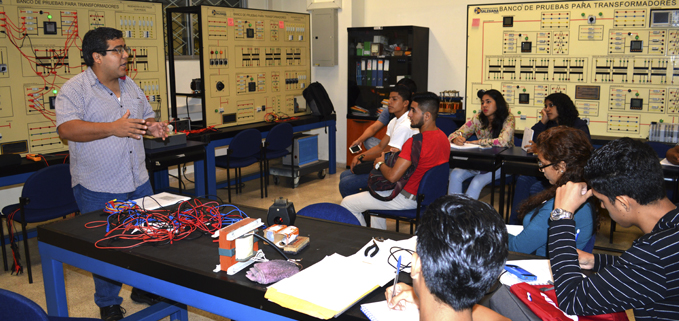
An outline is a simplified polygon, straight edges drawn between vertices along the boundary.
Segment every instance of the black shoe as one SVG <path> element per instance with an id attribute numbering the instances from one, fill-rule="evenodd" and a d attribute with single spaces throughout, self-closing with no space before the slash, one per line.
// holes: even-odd
<path id="1" fill-rule="evenodd" d="M 131 298 L 132 300 L 137 303 L 144 303 L 149 305 L 153 305 L 157 303 L 161 302 L 166 298 L 135 288 L 132 289 Z"/>
<path id="2" fill-rule="evenodd" d="M 123 308 L 119 305 L 112 305 L 110 306 L 104 307 L 100 307 L 100 311 L 101 319 L 107 321 L 115 321 L 123 319 L 124 315 L 126 312 L 124 308 Z"/>

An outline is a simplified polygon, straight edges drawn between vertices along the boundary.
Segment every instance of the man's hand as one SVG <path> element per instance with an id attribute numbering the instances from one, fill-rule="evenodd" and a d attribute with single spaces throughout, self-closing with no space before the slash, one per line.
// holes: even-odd
<path id="1" fill-rule="evenodd" d="M 388 304 L 390 308 L 401 311 L 413 307 L 418 308 L 418 299 L 411 286 L 404 283 L 399 283 L 395 286 L 396 288 L 395 294 L 393 298 L 392 297 L 393 286 L 389 286 L 385 292 L 385 296 Z"/>
<path id="2" fill-rule="evenodd" d="M 454 144 L 461 146 L 466 142 L 466 138 L 460 135 L 461 136 L 456 136 L 451 142 Z"/>
<path id="3" fill-rule="evenodd" d="M 164 139 L 168 137 L 168 127 L 166 122 L 147 121 L 146 123 L 147 127 L 147 132 L 153 136 L 158 138 L 162 138 L 162 140 L 166 140 Z"/>
<path id="4" fill-rule="evenodd" d="M 537 149 L 535 145 L 534 141 L 531 140 L 527 146 L 526 149 L 527 153 L 537 153 Z"/>
<path id="5" fill-rule="evenodd" d="M 119 119 L 111 123 L 112 133 L 114 136 L 121 137 L 128 137 L 133 138 L 138 140 L 141 139 L 141 135 L 145 135 L 147 127 L 145 124 L 146 121 L 141 119 L 130 119 L 130 113 L 128 109 L 125 114 Z"/>
<path id="6" fill-rule="evenodd" d="M 541 117 L 540 122 L 545 125 L 546 125 L 549 120 L 547 116 L 547 113 L 545 108 L 541 109 L 543 110 L 540 110 Z"/>
<path id="7" fill-rule="evenodd" d="M 666 159 L 671 163 L 677 165 L 679 165 L 679 146 L 675 146 L 667 151 L 666 155 Z"/>
<path id="8" fill-rule="evenodd" d="M 587 199 L 593 195 L 592 190 L 587 188 L 587 186 L 585 182 L 575 183 L 570 181 L 559 187 L 556 192 L 554 208 L 559 208 L 574 213 Z"/>
<path id="9" fill-rule="evenodd" d="M 364 154 L 360 154 L 358 155 L 357 155 L 352 159 L 352 163 L 350 165 L 350 169 L 352 172 L 353 174 L 353 169 L 359 162 L 359 157 Z"/>
<path id="10" fill-rule="evenodd" d="M 375 164 L 379 162 L 380 162 L 384 163 L 385 161 L 385 152 L 382 152 L 380 156 L 375 159 L 373 163 Z"/>
<path id="11" fill-rule="evenodd" d="M 577 250 L 578 254 L 578 259 L 581 270 L 582 269 L 590 270 L 593 269 L 595 260 L 593 255 L 594 254 L 579 250 Z"/>
<path id="12" fill-rule="evenodd" d="M 349 147 L 351 147 L 362 144 L 364 141 L 359 138 L 360 139 L 356 139 L 354 142 L 353 141 Z"/>

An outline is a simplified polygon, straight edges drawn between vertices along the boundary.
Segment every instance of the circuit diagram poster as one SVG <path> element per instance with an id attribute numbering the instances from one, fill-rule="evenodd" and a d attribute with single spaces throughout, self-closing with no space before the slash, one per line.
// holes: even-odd
<path id="1" fill-rule="evenodd" d="M 652 1 L 578 1 L 486 4 L 468 6 L 467 49 L 466 104 L 466 117 L 470 118 L 480 110 L 480 101 L 476 95 L 478 90 L 497 89 L 503 93 L 516 119 L 516 130 L 530 127 L 538 121 L 545 99 L 550 93 L 561 92 L 568 94 L 574 102 L 582 118 L 588 120 L 591 134 L 619 137 L 647 137 L 651 122 L 677 123 L 679 110 L 679 62 L 676 58 L 679 54 L 679 6 L 676 0 Z"/>

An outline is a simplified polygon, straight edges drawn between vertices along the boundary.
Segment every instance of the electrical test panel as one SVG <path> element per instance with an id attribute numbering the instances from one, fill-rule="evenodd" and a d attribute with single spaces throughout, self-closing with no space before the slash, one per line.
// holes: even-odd
<path id="1" fill-rule="evenodd" d="M 133 51 L 128 64 L 128 74 L 146 94 L 158 120 L 167 120 L 165 58 L 161 4 L 128 1 L 46 0 L 0 0 L 0 153 L 46 153 L 66 150 L 67 146 L 60 140 L 56 130 L 55 99 L 62 85 L 68 80 L 86 69 L 81 51 L 82 39 L 87 31 L 102 26 L 111 27 L 122 30 L 126 43 Z"/>
<path id="2" fill-rule="evenodd" d="M 538 120 L 546 95 L 557 92 L 567 93 L 574 102 L 582 118 L 588 121 L 591 135 L 644 138 L 648 136 L 650 123 L 654 122 L 679 123 L 679 60 L 679 5 L 677 0 L 658 0 L 654 1 L 577 1 L 514 3 L 468 6 L 466 101 L 466 118 L 480 111 L 480 101 L 475 94 L 479 89 L 496 89 L 502 92 L 516 118 L 516 129 L 533 126 Z"/>
<path id="3" fill-rule="evenodd" d="M 203 87 L 203 118 L 205 126 L 225 127 L 265 121 L 267 118 L 305 115 L 310 113 L 302 96 L 302 92 L 310 83 L 310 22 L 308 14 L 290 13 L 248 9 L 200 6 L 201 31 L 201 72 Z"/>

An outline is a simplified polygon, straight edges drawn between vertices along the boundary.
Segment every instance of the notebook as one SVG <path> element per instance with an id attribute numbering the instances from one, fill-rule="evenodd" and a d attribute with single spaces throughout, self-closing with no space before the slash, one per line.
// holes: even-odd
<path id="1" fill-rule="evenodd" d="M 484 146 L 476 144 L 468 143 L 464 143 L 463 145 L 459 145 L 451 143 L 450 144 L 451 149 L 479 149 L 492 148 L 492 146 Z"/>
<path id="2" fill-rule="evenodd" d="M 162 207 L 173 205 L 177 203 L 191 199 L 191 197 L 183 196 L 164 192 L 157 194 L 140 198 L 133 200 L 135 202 L 144 210 L 153 210 Z"/>
<path id="3" fill-rule="evenodd" d="M 411 321 L 415 321 L 419 320 L 419 310 L 413 306 L 409 308 L 402 311 L 390 309 L 388 305 L 386 300 L 383 301 L 375 302 L 361 305 L 361 311 L 372 321 L 397 321 L 401 320 L 405 321 L 409 320 Z"/>
<path id="4" fill-rule="evenodd" d="M 534 281 L 527 282 L 510 273 L 503 273 L 500 278 L 501 283 L 508 286 L 523 282 L 533 285 L 549 284 L 549 282 L 553 282 L 553 278 L 550 263 L 548 259 L 536 259 L 532 260 L 509 260 L 505 263 L 519 266 L 535 275 L 538 278 Z"/>

